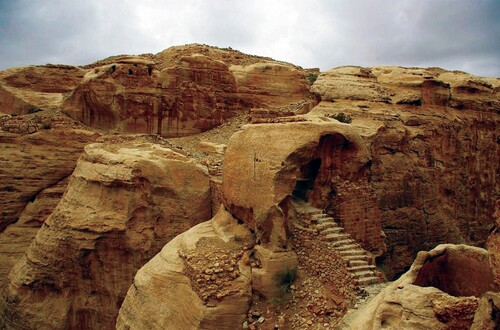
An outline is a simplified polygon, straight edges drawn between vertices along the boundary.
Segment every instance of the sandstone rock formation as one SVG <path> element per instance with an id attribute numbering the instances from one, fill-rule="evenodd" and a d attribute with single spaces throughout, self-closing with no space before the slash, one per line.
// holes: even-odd
<path id="1" fill-rule="evenodd" d="M 320 74 L 286 63 L 203 45 L 189 45 L 170 48 L 155 55 L 116 56 L 82 67 L 52 65 L 11 69 L 0 73 L 0 113 L 14 114 L 0 117 L 0 211 L 0 276 L 7 273 L 16 258 L 22 260 L 11 270 L 1 304 L 0 319 L 5 328 L 113 328 L 121 305 L 118 328 L 234 328 L 240 325 L 266 327 L 310 327 L 319 319 L 332 328 L 353 301 L 356 292 L 354 285 L 379 280 L 374 261 L 390 280 L 405 272 L 420 250 L 429 250 L 442 243 L 463 243 L 480 246 L 487 244 L 493 272 L 489 271 L 485 252 L 472 248 L 445 246 L 419 256 L 411 270 L 374 301 L 357 325 L 396 328 L 404 326 L 492 328 L 497 321 L 490 317 L 498 312 L 499 237 L 493 214 L 498 197 L 500 80 L 433 68 L 341 67 Z M 121 132 L 158 134 L 176 139 L 113 135 L 87 147 L 71 179 L 67 180 L 84 146 L 98 138 L 98 133 Z M 302 218 L 312 226 L 299 225 L 298 201 L 318 213 Z M 180 234 L 209 217 L 223 204 L 214 219 Z M 284 306 L 269 303 L 283 298 L 283 287 L 289 300 Z M 134 273 L 170 241 L 160 253 L 138 272 L 133 283 Z M 24 257 L 20 257 L 36 233 L 35 239 Z M 321 254 L 339 241 L 340 248 Z M 286 277 L 279 286 L 275 280 L 284 273 Z M 197 157 L 203 167 L 187 157 Z M 293 287 L 289 278 L 299 276 Z M 58 204 L 68 181 L 68 189 Z"/>
<path id="2" fill-rule="evenodd" d="M 450 72 L 435 68 L 426 69 L 390 67 L 361 68 L 357 67 L 342 67 L 320 74 L 311 90 L 321 96 L 322 102 L 310 112 L 307 116 L 332 116 L 342 112 L 352 117 L 352 126 L 366 137 L 364 144 L 370 148 L 370 187 L 375 193 L 388 248 L 387 254 L 379 261 L 389 279 L 403 272 L 412 261 L 419 250 L 428 250 L 441 243 L 466 243 L 480 246 L 484 244 L 491 226 L 498 186 L 498 168 L 500 154 L 498 140 L 500 89 L 500 80 L 495 78 L 482 78 L 459 72 Z M 339 196 L 336 200 L 339 208 L 343 202 Z"/>
<path id="3" fill-rule="evenodd" d="M 291 122 L 286 124 L 269 124 L 249 125 L 232 137 L 225 154 L 223 189 L 226 206 L 239 218 L 246 222 L 251 229 L 255 231 L 259 242 L 277 249 L 287 249 L 287 236 L 286 203 L 293 194 L 298 182 L 304 179 L 312 180 L 308 195 L 309 200 L 323 208 L 328 208 L 333 191 L 350 180 L 363 183 L 367 179 L 362 170 L 370 160 L 360 136 L 352 127 L 330 119 L 320 120 L 311 117 L 310 121 Z M 372 245 L 382 249 L 383 242 L 379 240 Z M 380 236 L 380 228 L 372 230 Z M 375 226 L 377 219 L 373 219 Z M 252 141 L 251 145 L 246 141 Z"/>
<path id="4" fill-rule="evenodd" d="M 126 132 L 156 133 L 165 136 L 183 136 L 205 131 L 218 125 L 229 118 L 246 113 L 251 109 L 257 107 L 278 107 L 302 101 L 309 96 L 308 86 L 304 70 L 295 66 L 265 58 L 254 57 L 230 50 L 197 45 L 190 45 L 182 47 L 172 47 L 154 56 L 130 56 L 114 57 L 95 64 L 64 102 L 65 111 L 74 118 L 92 126 Z"/>
<path id="5" fill-rule="evenodd" d="M 487 248 L 489 252 L 490 261 L 490 265 L 493 271 L 495 278 L 495 282 L 500 286 L 500 234 L 499 230 L 500 226 L 500 200 L 497 200 L 496 205 L 496 210 L 494 216 L 495 224 L 489 237 L 487 243 Z"/>
<path id="6" fill-rule="evenodd" d="M 31 112 L 38 109 L 49 110 L 59 109 L 63 100 L 63 94 L 74 89 L 83 77 L 86 72 L 83 68 L 65 65 L 52 65 L 48 64 L 43 66 L 34 66 L 14 68 L 0 72 L 0 113 L 11 114 L 23 114 Z"/>
<path id="7" fill-rule="evenodd" d="M 251 232 L 222 208 L 212 220 L 198 225 L 169 242 L 160 252 L 138 272 L 121 308 L 117 323 L 117 329 L 234 329 L 242 324 L 249 307 L 251 298 L 251 277 L 249 255 L 254 244 Z"/>
<path id="8" fill-rule="evenodd" d="M 31 243 L 39 229 L 58 204 L 68 184 L 68 178 L 65 178 L 54 185 L 43 190 L 37 194 L 35 199 L 27 204 L 17 221 L 7 226 L 0 234 L 0 288 L 3 288 L 8 279 L 7 276 L 14 264 L 21 259 Z"/>
<path id="9" fill-rule="evenodd" d="M 29 201 L 34 201 L 38 193 L 57 184 L 71 174 L 80 155 L 85 145 L 93 141 L 99 136 L 97 133 L 81 129 L 68 123 L 64 123 L 61 128 L 60 123 L 63 119 L 57 118 L 46 118 L 38 113 L 30 116 L 14 117 L 7 116 L 0 118 L 0 147 L 2 151 L 0 158 L 0 232 L 9 224 L 16 221 Z"/>
<path id="10" fill-rule="evenodd" d="M 162 248 L 172 238 L 196 224 L 210 218 L 210 200 L 208 176 L 205 169 L 189 158 L 142 138 L 116 136 L 107 138 L 107 142 L 88 145 L 72 175 L 68 188 L 61 201 L 37 234 L 26 255 L 11 271 L 1 308 L 1 322 L 6 329 L 64 328 L 77 329 L 100 328 L 110 328 L 114 326 L 118 310 L 136 271 Z"/>
<path id="11" fill-rule="evenodd" d="M 496 312 L 484 313 L 474 318 L 479 304 L 479 298 L 489 291 L 494 291 L 493 297 L 499 297 L 498 291 L 500 287 L 493 280 L 493 275 L 488 263 L 488 252 L 483 249 L 462 245 L 441 245 L 428 252 L 420 252 L 410 270 L 399 279 L 387 287 L 364 308 L 360 310 L 352 317 L 354 321 L 350 325 L 349 329 L 424 329 L 468 329 L 474 324 L 493 324 Z M 495 329 L 494 326 L 482 329 Z M 493 295 L 489 292 L 486 296 Z"/>

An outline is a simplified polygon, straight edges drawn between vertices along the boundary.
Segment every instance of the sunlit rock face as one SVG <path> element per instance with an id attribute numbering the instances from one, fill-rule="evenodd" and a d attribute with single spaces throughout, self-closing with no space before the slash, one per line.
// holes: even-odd
<path id="1" fill-rule="evenodd" d="M 33 66 L 13 68 L 0 72 L 0 113 L 9 114 L 23 114 L 31 112 L 38 109 L 49 110 L 60 109 L 65 93 L 72 91 L 81 81 L 87 70 L 78 67 L 66 65 L 44 65 L 42 66 Z"/>
<path id="2" fill-rule="evenodd" d="M 113 327 L 121 304 L 137 270 L 158 252 L 172 238 L 196 224 L 209 219 L 211 214 L 211 205 L 208 174 L 205 169 L 189 158 L 148 140 L 155 139 L 114 136 L 107 142 L 88 145 L 78 162 L 63 198 L 38 232 L 26 255 L 11 270 L 0 313 L 4 327 L 14 329 L 57 328 L 84 329 Z"/>
<path id="3" fill-rule="evenodd" d="M 196 226 L 172 240 L 149 262 L 139 270 L 120 310 L 117 322 L 117 329 L 151 329 L 155 328 L 168 329 L 234 329 L 243 323 L 251 301 L 251 271 L 248 262 L 254 243 L 253 236 L 246 226 L 241 224 L 222 207 L 213 219 Z"/>

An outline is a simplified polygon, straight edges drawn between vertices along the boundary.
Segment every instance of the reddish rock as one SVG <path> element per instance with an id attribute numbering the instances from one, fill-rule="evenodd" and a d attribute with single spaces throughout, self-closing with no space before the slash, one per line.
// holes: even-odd
<path id="1" fill-rule="evenodd" d="M 304 70 L 293 65 L 248 55 L 238 52 L 205 46 L 190 45 L 182 47 L 172 47 L 154 56 L 125 56 L 115 57 L 96 63 L 81 82 L 64 102 L 65 111 L 74 118 L 94 127 L 125 132 L 153 133 L 165 136 L 181 136 L 193 134 L 208 130 L 235 116 L 248 113 L 250 109 L 264 106 L 279 107 L 307 99 L 309 92 Z"/>
<path id="2" fill-rule="evenodd" d="M 366 138 L 364 144 L 370 146 L 371 163 L 366 169 L 370 174 L 370 186 L 377 202 L 369 208 L 381 214 L 382 227 L 388 248 L 387 254 L 379 261 L 389 279 L 401 274 L 412 261 L 419 250 L 428 250 L 441 243 L 465 243 L 482 246 L 485 242 L 493 223 L 492 218 L 498 185 L 497 175 L 500 153 L 497 134 L 500 121 L 497 111 L 500 100 L 500 81 L 495 78 L 482 78 L 459 72 L 451 72 L 436 68 L 423 69 L 417 68 L 385 67 L 366 68 L 352 67 L 342 67 L 321 74 L 312 87 L 312 91 L 318 93 L 323 101 L 310 112 L 308 116 L 334 115 L 342 112 L 354 118 L 351 124 Z M 346 213 L 355 206 L 349 205 L 344 212 L 342 197 L 338 194 L 333 200 L 333 208 Z M 356 216 L 359 220 L 355 224 L 359 229 L 363 218 Z M 364 196 L 358 206 L 366 205 Z"/>

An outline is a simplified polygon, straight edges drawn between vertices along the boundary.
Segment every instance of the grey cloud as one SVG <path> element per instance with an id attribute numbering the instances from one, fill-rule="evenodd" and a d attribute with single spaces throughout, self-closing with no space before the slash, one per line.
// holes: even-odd
<path id="1" fill-rule="evenodd" d="M 449 69 L 463 70 L 479 75 L 500 77 L 500 44 L 497 39 L 500 34 L 500 1 L 448 0 L 435 1 L 423 0 L 399 0 L 334 1 L 322 0 L 235 1 L 225 0 L 203 1 L 194 0 L 176 1 L 146 0 L 138 2 L 111 0 L 66 1 L 60 0 L 20 0 L 0 3 L 0 70 L 11 66 L 56 62 L 72 64 L 84 64 L 112 55 L 125 53 L 134 54 L 159 51 L 173 45 L 197 42 L 238 49 L 253 54 L 273 57 L 306 67 L 319 67 L 324 70 L 341 65 L 363 65 L 439 66 Z"/>

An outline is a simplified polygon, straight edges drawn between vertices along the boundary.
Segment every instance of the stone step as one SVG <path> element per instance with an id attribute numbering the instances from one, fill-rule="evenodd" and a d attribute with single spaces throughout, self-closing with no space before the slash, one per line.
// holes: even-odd
<path id="1" fill-rule="evenodd" d="M 335 234 L 339 234 L 343 232 L 343 228 L 339 227 L 329 227 L 331 228 L 327 228 L 319 231 L 323 235 Z M 317 229 L 319 229 L 318 227 Z"/>
<path id="2" fill-rule="evenodd" d="M 359 279 L 367 277 L 375 277 L 373 271 L 369 270 L 365 270 L 367 271 L 359 271 L 351 272 L 351 273 L 354 278 L 355 279 Z"/>
<path id="3" fill-rule="evenodd" d="M 380 283 L 380 279 L 378 277 L 374 277 L 374 276 L 372 277 L 366 277 L 355 280 L 356 284 L 359 286 L 366 286 L 371 284 Z"/>
<path id="4" fill-rule="evenodd" d="M 324 214 L 322 210 L 318 209 L 310 208 L 298 208 L 300 209 L 296 209 L 299 215 L 310 216 L 316 215 L 319 214 Z"/>
<path id="5" fill-rule="evenodd" d="M 362 250 L 358 244 L 356 243 L 351 243 L 353 244 L 344 245 L 335 247 L 336 250 L 340 252 L 340 251 L 351 250 Z"/>
<path id="6" fill-rule="evenodd" d="M 350 235 L 343 233 L 340 233 L 336 234 L 329 234 L 322 236 L 322 240 L 329 242 L 331 242 L 331 246 L 334 247 L 346 244 L 350 244 L 353 240 L 351 239 Z"/>
<path id="7" fill-rule="evenodd" d="M 348 264 L 355 261 L 363 261 L 369 263 L 370 263 L 369 258 L 367 255 L 363 254 L 359 255 L 354 255 L 342 256 L 342 259 Z"/>
<path id="8" fill-rule="evenodd" d="M 334 248 L 344 245 L 348 245 L 353 243 L 355 242 L 353 239 L 349 238 L 340 239 L 338 238 L 332 238 L 334 239 L 333 241 L 329 241 L 331 246 Z M 343 235 L 341 234 L 331 234 L 326 236 L 324 237 L 326 237 L 334 235 Z M 345 236 L 348 237 L 350 236 Z"/>
<path id="9" fill-rule="evenodd" d="M 334 219 L 332 217 L 327 214 L 323 213 L 319 213 L 321 214 L 313 214 L 312 213 L 311 218 L 315 219 L 319 219 L 330 218 Z"/>
<path id="10" fill-rule="evenodd" d="M 362 266 L 369 265 L 368 261 L 365 259 L 361 259 L 357 258 L 359 259 L 348 259 L 349 268 L 350 267 L 357 267 Z M 355 257 L 357 256 L 352 256 Z"/>
<path id="11" fill-rule="evenodd" d="M 348 268 L 349 271 L 355 273 L 361 271 L 368 271 L 368 270 L 372 271 L 377 268 L 373 265 L 371 265 L 366 262 L 366 264 L 364 265 L 355 265 L 357 266 L 350 265 Z"/>
<path id="12" fill-rule="evenodd" d="M 325 218 L 316 219 L 318 220 L 316 222 L 319 224 L 331 223 L 335 223 L 336 225 L 336 223 L 333 218 L 329 217 L 327 217 Z"/>
<path id="13" fill-rule="evenodd" d="M 338 251 L 342 257 L 355 256 L 361 256 L 367 259 L 368 259 L 366 252 L 360 249 L 349 249 L 351 250 L 346 250 Z"/>
<path id="14" fill-rule="evenodd" d="M 330 228 L 341 228 L 336 223 L 332 221 L 333 222 L 325 222 L 317 225 L 316 228 L 320 231 Z"/>

